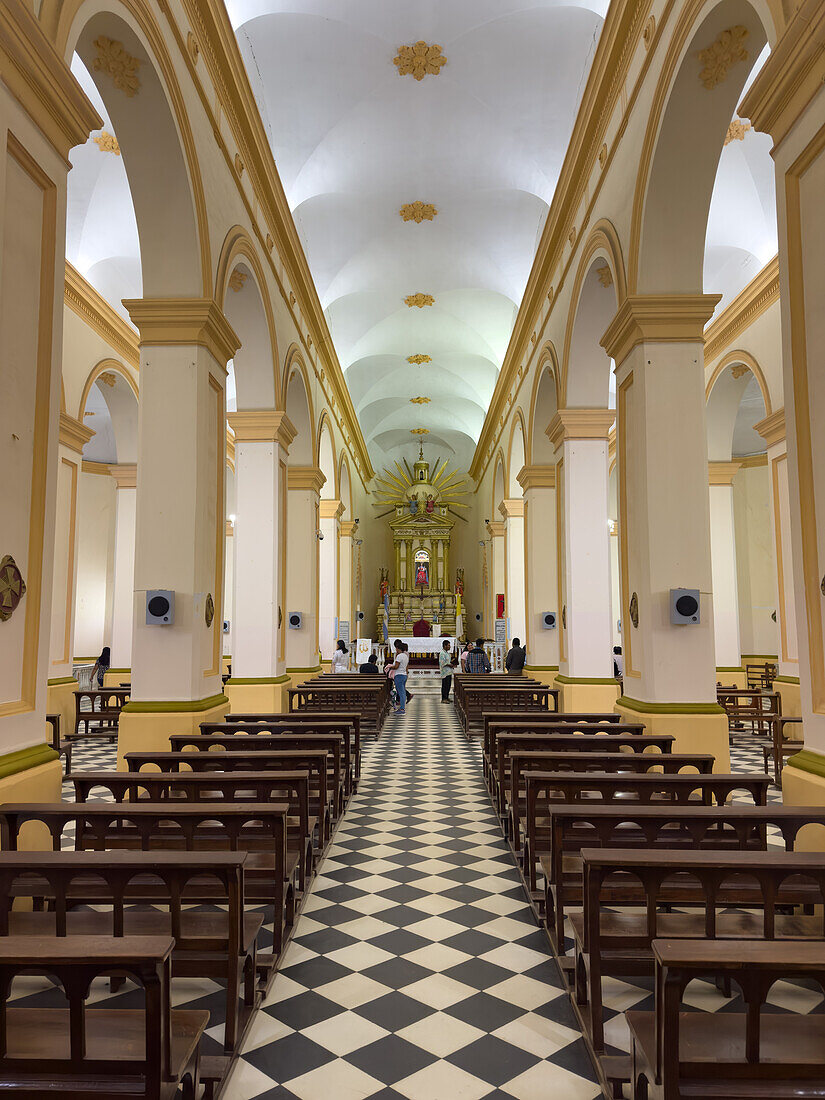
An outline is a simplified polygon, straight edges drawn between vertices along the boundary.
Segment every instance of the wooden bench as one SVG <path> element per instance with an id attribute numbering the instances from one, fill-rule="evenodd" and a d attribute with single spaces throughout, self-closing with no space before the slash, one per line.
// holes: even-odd
<path id="1" fill-rule="evenodd" d="M 746 667 L 746 673 L 747 687 L 750 689 L 756 689 L 770 691 L 773 689 L 773 684 L 777 674 L 777 665 L 774 663 L 766 662 L 758 664 L 748 664 Z"/>
<path id="2" fill-rule="evenodd" d="M 154 852 L 150 855 L 131 852 L 0 852 L 0 936 L 65 937 L 173 936 L 172 977 L 200 977 L 226 984 L 224 1051 L 237 1052 L 241 1036 L 256 1006 L 256 948 L 263 921 L 262 914 L 243 911 L 245 853 L 215 852 L 195 853 Z M 207 913 L 186 907 L 187 889 L 193 881 L 201 885 L 208 879 L 222 909 Z M 37 903 L 32 910 L 11 909 L 13 901 L 20 898 L 34 899 Z M 229 1068 L 227 1059 L 209 1059 L 225 1063 L 209 1076 L 220 1079 Z M 81 910 L 79 906 L 95 906 L 96 910 Z M 243 984 L 243 1006 L 238 1006 Z"/>
<path id="3" fill-rule="evenodd" d="M 810 807 L 730 805 L 722 806 L 624 803 L 620 804 L 579 803 L 550 806 L 549 832 L 542 835 L 540 847 L 532 840 L 532 856 L 544 873 L 544 920 L 554 949 L 559 956 L 564 954 L 564 920 L 568 907 L 583 905 L 581 852 L 583 848 L 679 850 L 766 850 L 769 826 L 777 830 L 787 851 L 793 851 L 799 832 L 807 825 L 825 826 L 825 810 Z M 528 774 L 528 799 L 531 778 Z"/>
<path id="4" fill-rule="evenodd" d="M 62 742 L 65 749 L 67 771 L 71 771 L 73 746 L 81 740 L 102 741 L 112 743 L 117 740 L 119 718 L 122 707 L 130 698 L 131 688 L 106 688 L 102 689 L 75 689 L 75 726 L 73 732 L 66 731 L 63 735 Z M 89 710 L 81 709 L 84 701 L 89 703 Z M 93 729 L 91 723 L 96 723 Z"/>
<path id="5" fill-rule="evenodd" d="M 747 725 L 752 734 L 769 737 L 771 732 L 770 719 L 781 714 L 781 695 L 777 692 L 766 692 L 759 690 L 717 689 L 717 700 L 726 712 L 731 733 L 744 730 Z"/>
<path id="6" fill-rule="evenodd" d="M 328 758 L 328 790 L 333 800 L 333 815 L 336 820 L 341 817 L 347 801 L 346 778 L 349 769 L 348 742 L 343 735 L 302 734 L 296 735 L 284 732 L 275 735 L 264 732 L 250 733 L 240 730 L 236 733 L 191 735 L 175 734 L 169 736 L 171 750 L 177 752 L 192 751 L 213 752 L 217 755 L 223 752 L 277 752 L 290 750 L 301 751 L 326 751 Z"/>
<path id="7" fill-rule="evenodd" d="M 320 732 L 338 732 L 339 724 L 341 732 L 346 732 L 345 727 L 351 727 L 351 744 L 350 751 L 353 762 L 355 779 L 360 778 L 361 768 L 361 715 L 356 712 L 336 712 L 334 718 L 327 712 L 298 711 L 289 715 L 279 714 L 226 714 L 224 724 L 258 725 L 277 731 L 288 729 L 291 733 L 312 732 L 318 722 Z"/>
<path id="8" fill-rule="evenodd" d="M 287 879 L 287 805 L 274 803 L 167 803 L 104 803 L 6 804 L 0 807 L 0 850 L 17 851 L 20 830 L 27 824 L 39 821 L 51 834 L 53 851 L 62 851 L 65 826 L 75 825 L 74 851 L 138 850 L 143 851 L 219 851 L 248 852 L 244 878 L 245 904 L 271 906 L 273 911 L 272 956 L 258 955 L 258 973 L 266 983 L 292 929 L 295 918 L 297 863 L 291 876 Z M 213 885 L 192 882 L 186 900 L 200 904 L 221 904 L 220 896 Z"/>
<path id="9" fill-rule="evenodd" d="M 278 803 L 288 807 L 287 828 L 287 862 L 285 878 L 291 879 L 297 862 L 299 888 L 303 893 L 313 872 L 314 837 L 322 828 L 317 817 L 309 815 L 308 772 L 285 771 L 228 772 L 124 772 L 70 773 L 65 779 L 74 785 L 76 803 L 88 804 L 91 791 L 103 789 L 117 802 L 146 800 L 152 803 L 159 803 L 167 800 L 197 802 L 234 802 Z"/>
<path id="10" fill-rule="evenodd" d="M 581 853 L 583 874 L 583 911 L 571 915 L 574 943 L 577 1004 L 589 1006 L 589 1036 L 596 1052 L 604 1049 L 602 977 L 642 977 L 653 973 L 652 943 L 656 938 L 731 939 L 825 939 L 822 909 L 819 916 L 782 912 L 783 907 L 825 904 L 825 866 L 821 854 L 756 851 L 672 851 L 583 849 Z M 671 912 L 672 907 L 690 907 L 691 912 Z"/>
<path id="11" fill-rule="evenodd" d="M 682 1097 L 769 1098 L 773 1100 L 820 1098 L 825 1094 L 825 1015 L 778 1014 L 762 1015 L 770 991 L 777 980 L 813 982 L 825 992 L 825 944 L 785 942 L 658 940 L 654 941 L 656 1012 L 629 1011 L 626 1017 L 632 1040 L 632 1095 L 635 1100 Z M 681 1011 L 685 989 L 696 978 L 729 979 L 740 987 L 745 1006 L 745 1013 Z"/>
<path id="12" fill-rule="evenodd" d="M 389 709 L 389 681 L 381 677 L 362 677 L 360 683 L 335 683 L 337 676 L 327 681 L 311 684 L 304 684 L 288 690 L 288 706 L 290 712 L 359 712 L 361 719 L 361 732 L 378 737 Z"/>
<path id="13" fill-rule="evenodd" d="M 194 1100 L 198 1094 L 200 1041 L 209 1019 L 208 1011 L 170 1008 L 170 978 L 173 941 L 170 936 L 111 937 L 12 937 L 0 939 L 0 1078 L 4 1095 L 32 1098 L 60 1095 L 76 1100 L 137 1096 L 146 1100 L 173 1100 L 181 1086 L 184 1100 Z M 114 973 L 130 977 L 143 990 L 144 1006 L 136 1009 L 87 1008 L 85 1004 L 93 979 Z M 55 979 L 67 998 L 68 1008 L 21 1007 L 10 1002 L 15 977 L 31 973 Z"/>
<path id="14" fill-rule="evenodd" d="M 549 712 L 549 702 L 551 695 L 551 689 L 544 685 L 525 685 L 523 681 L 510 678 L 508 686 L 473 686 L 464 688 L 464 703 L 460 714 L 466 736 L 470 738 L 474 736 L 484 736 L 484 714 L 492 710 L 496 712 L 507 711 L 517 718 L 527 712 Z"/>

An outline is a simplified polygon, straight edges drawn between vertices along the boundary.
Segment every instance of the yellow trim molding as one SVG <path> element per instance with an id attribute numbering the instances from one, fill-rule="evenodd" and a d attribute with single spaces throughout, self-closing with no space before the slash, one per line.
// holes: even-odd
<path id="1" fill-rule="evenodd" d="M 547 428 L 546 433 L 555 450 L 566 440 L 579 439 L 590 439 L 607 440 L 611 428 L 615 420 L 616 414 L 614 410 L 595 408 L 563 408 L 556 413 Z"/>
<path id="2" fill-rule="evenodd" d="M 287 470 L 287 489 L 292 490 L 307 490 L 319 493 L 321 489 L 326 482 L 326 478 L 320 468 L 312 466 L 289 466 Z"/>
<path id="3" fill-rule="evenodd" d="M 533 488 L 555 488 L 556 483 L 555 478 L 556 474 L 555 465 L 525 465 L 516 476 L 517 481 L 521 486 L 524 493 Z"/>
<path id="4" fill-rule="evenodd" d="M 705 362 L 709 364 L 737 339 L 740 333 L 753 323 L 766 309 L 779 300 L 779 261 L 777 255 L 743 289 L 705 331 Z"/>
<path id="5" fill-rule="evenodd" d="M 287 451 L 297 433 L 295 428 L 284 411 L 269 410 L 241 410 L 227 414 L 227 421 L 234 433 L 235 442 L 277 442 Z"/>
<path id="6" fill-rule="evenodd" d="M 124 463 L 122 464 L 113 464 L 109 465 L 108 470 L 110 474 L 115 480 L 118 489 L 126 488 L 129 489 L 135 489 L 137 484 L 137 465 L 134 463 Z"/>
<path id="7" fill-rule="evenodd" d="M 634 347 L 643 342 L 684 342 L 702 340 L 704 327 L 721 299 L 721 295 L 629 295 L 619 307 L 616 314 L 603 335 L 600 344 L 617 365 L 621 364 Z"/>
<path id="8" fill-rule="evenodd" d="M 208 298 L 176 298 L 148 299 L 125 299 L 123 303 L 140 334 L 140 346 L 180 346 L 197 345 L 205 347 L 224 368 L 240 347 L 241 342 L 214 299 Z"/>
<path id="9" fill-rule="evenodd" d="M 81 465 L 81 472 L 89 474 L 103 476 L 110 476 L 110 465 L 106 463 L 83 459 Z"/>
<path id="10" fill-rule="evenodd" d="M 755 431 L 764 438 L 768 447 L 784 442 L 786 437 L 785 411 L 783 407 L 753 425 Z"/>
<path id="11" fill-rule="evenodd" d="M 523 518 L 524 514 L 524 501 L 520 498 L 505 498 L 500 502 L 499 511 L 504 519 L 511 518 Z"/>
<path id="12" fill-rule="evenodd" d="M 321 519 L 340 519 L 346 509 L 343 501 L 336 499 L 322 499 L 319 504 L 319 514 Z"/>
<path id="13" fill-rule="evenodd" d="M 59 443 L 74 452 L 81 454 L 85 445 L 95 434 L 93 430 L 88 428 L 81 422 L 61 410 L 59 417 Z"/>
<path id="14" fill-rule="evenodd" d="M 735 460 L 730 462 L 718 461 L 710 461 L 708 465 L 709 486 L 730 486 L 734 477 L 742 465 L 741 461 Z"/>
<path id="15" fill-rule="evenodd" d="M 137 334 L 95 289 L 83 277 L 67 260 L 65 266 L 64 302 L 114 350 L 124 357 L 126 362 L 136 370 L 139 366 L 139 347 Z"/>
<path id="16" fill-rule="evenodd" d="M 745 456 L 739 460 L 742 469 L 747 469 L 763 467 L 767 467 L 768 463 L 768 458 L 765 452 L 751 455 Z"/>

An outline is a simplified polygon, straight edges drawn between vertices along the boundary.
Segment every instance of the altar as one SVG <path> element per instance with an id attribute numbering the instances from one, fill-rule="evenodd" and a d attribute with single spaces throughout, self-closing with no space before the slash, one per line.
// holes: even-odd
<path id="1" fill-rule="evenodd" d="M 457 637 L 446 635 L 441 636 L 427 637 L 399 636 L 400 640 L 407 646 L 410 654 L 436 655 L 442 650 L 444 641 L 449 641 L 451 652 L 455 651 L 459 643 Z M 393 636 L 390 640 L 391 644 L 396 640 Z"/>

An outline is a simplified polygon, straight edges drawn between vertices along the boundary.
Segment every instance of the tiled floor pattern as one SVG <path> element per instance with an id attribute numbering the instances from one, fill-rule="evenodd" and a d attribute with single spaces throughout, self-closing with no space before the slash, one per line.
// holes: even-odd
<path id="1" fill-rule="evenodd" d="M 436 685 L 418 684 L 406 717 L 390 717 L 380 741 L 366 750 L 361 783 L 318 876 L 279 974 L 251 1030 L 224 1096 L 231 1100 L 367 1100 L 479 1100 L 489 1098 L 589 1100 L 599 1095 L 585 1050 L 543 934 L 536 927 L 482 782 L 478 746 L 466 744 L 451 707 L 440 706 Z M 616 1051 L 628 1049 L 624 1010 L 653 1005 L 648 984 L 605 979 L 606 1039 Z M 207 981 L 177 980 L 174 1003 L 213 1011 L 210 1043 L 221 1036 L 220 988 Z M 820 993 L 785 983 L 770 994 L 776 1011 L 817 1012 L 823 1007 Z M 114 751 L 102 744 L 76 750 L 75 769 L 84 771 L 114 767 Z M 761 754 L 748 737 L 736 738 L 731 754 L 733 770 L 762 771 Z M 695 1006 L 728 1012 L 733 1006 L 708 985 L 696 983 Z M 54 990 L 35 993 L 26 1003 L 53 1003 Z M 128 990 L 114 999 L 125 1004 L 136 994 Z"/>

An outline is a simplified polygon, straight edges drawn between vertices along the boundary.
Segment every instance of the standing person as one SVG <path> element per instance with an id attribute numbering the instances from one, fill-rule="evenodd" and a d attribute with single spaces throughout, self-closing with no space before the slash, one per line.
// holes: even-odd
<path id="1" fill-rule="evenodd" d="M 97 678 L 99 688 L 102 689 L 104 685 L 104 677 L 106 672 L 108 672 L 111 665 L 110 651 L 110 647 L 106 646 L 102 650 L 94 665 L 91 676 L 91 685 L 94 686 L 95 678 Z"/>
<path id="2" fill-rule="evenodd" d="M 394 663 L 391 667 L 394 672 L 394 684 L 398 696 L 399 704 L 396 713 L 405 714 L 406 701 L 407 697 L 406 692 L 407 673 L 409 660 L 406 646 L 400 639 L 396 639 L 394 643 L 396 654 Z"/>
<path id="3" fill-rule="evenodd" d="M 445 640 L 442 644 L 442 648 L 439 654 L 439 668 L 441 679 L 441 703 L 449 703 L 449 699 L 452 680 L 452 674 L 453 666 L 449 640 Z"/>
<path id="4" fill-rule="evenodd" d="M 337 642 L 337 646 L 332 658 L 331 669 L 331 673 L 345 673 L 348 669 L 349 653 L 344 641 L 340 639 Z"/>
<path id="5" fill-rule="evenodd" d="M 618 645 L 613 647 L 613 655 L 614 675 L 616 679 L 621 679 L 623 675 L 623 662 L 622 647 Z"/>
<path id="6" fill-rule="evenodd" d="M 469 642 L 466 642 L 461 652 L 459 659 L 461 671 L 466 672 L 467 659 L 472 647 Z"/>
<path id="7" fill-rule="evenodd" d="M 474 649 L 471 649 L 467 657 L 466 664 L 466 671 L 471 674 L 491 672 L 491 663 L 483 647 L 483 638 L 477 638 Z"/>
<path id="8" fill-rule="evenodd" d="M 526 662 L 526 649 L 520 646 L 520 639 L 516 637 L 512 641 L 511 649 L 507 653 L 505 660 L 505 668 L 509 675 L 521 676 Z"/>

